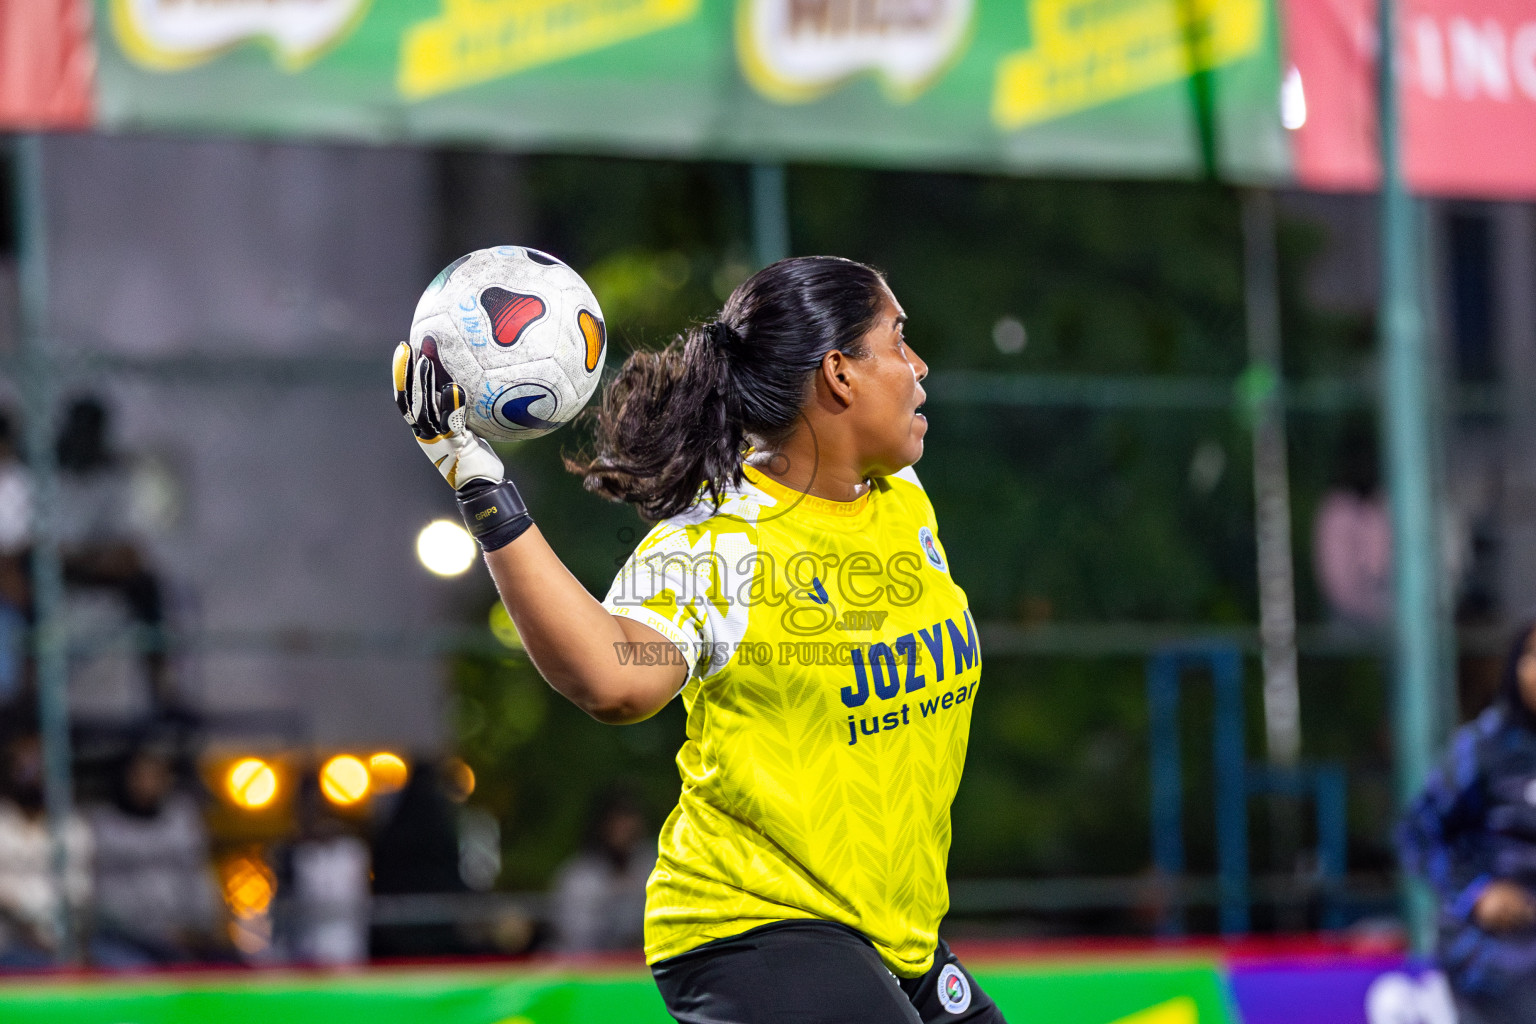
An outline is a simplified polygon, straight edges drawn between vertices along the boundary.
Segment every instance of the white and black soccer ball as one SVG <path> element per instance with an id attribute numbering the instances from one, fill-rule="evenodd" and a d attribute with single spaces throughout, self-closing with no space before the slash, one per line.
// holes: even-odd
<path id="1" fill-rule="evenodd" d="M 519 441 L 547 434 L 573 419 L 596 391 L 606 355 L 606 331 L 600 306 L 584 280 L 563 262 L 538 250 L 510 245 L 479 250 L 454 260 L 435 277 L 417 303 L 409 338 L 418 351 L 424 338 L 433 337 L 444 368 L 464 388 L 469 408 L 466 426 L 478 435 L 491 440 Z"/>

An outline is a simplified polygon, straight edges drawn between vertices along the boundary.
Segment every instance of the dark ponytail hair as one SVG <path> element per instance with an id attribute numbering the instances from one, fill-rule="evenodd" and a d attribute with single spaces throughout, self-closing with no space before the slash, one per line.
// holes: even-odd
<path id="1" fill-rule="evenodd" d="M 878 271 L 849 259 L 821 256 L 786 259 L 768 266 L 737 287 L 715 320 L 693 327 L 662 350 L 634 352 L 608 386 L 596 414 L 588 414 L 595 435 L 593 452 L 564 458 L 567 469 L 582 476 L 585 488 L 606 498 L 634 504 L 645 519 L 656 521 L 682 513 L 706 494 L 717 507 L 727 486 L 741 482 L 741 460 L 750 444 L 776 445 L 790 433 L 808 396 L 812 378 L 824 355 L 835 349 L 857 358 L 865 355 L 861 339 L 873 326 L 882 305 L 884 279 Z"/>
<path id="2" fill-rule="evenodd" d="M 1515 634 L 1501 674 L 1499 692 L 1497 700 L 1503 707 L 1509 720 L 1513 723 L 1536 732 L 1536 713 L 1525 700 L 1519 681 L 1519 664 L 1525 654 L 1525 648 L 1532 634 L 1536 632 L 1536 618 L 1527 618 L 1521 624 Z"/>

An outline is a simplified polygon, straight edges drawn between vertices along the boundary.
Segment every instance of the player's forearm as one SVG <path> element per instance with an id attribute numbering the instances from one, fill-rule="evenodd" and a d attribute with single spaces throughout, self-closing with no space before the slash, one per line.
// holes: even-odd
<path id="1" fill-rule="evenodd" d="M 532 662 L 552 687 L 594 718 L 616 725 L 642 720 L 658 711 L 682 683 L 683 671 L 679 664 L 675 684 L 664 678 L 665 666 L 626 664 L 618 654 L 629 639 L 622 623 L 603 607 L 568 570 L 535 526 L 509 545 L 486 553 L 486 563 Z"/>
<path id="2" fill-rule="evenodd" d="M 511 545 L 486 553 L 486 562 L 526 650 L 539 672 L 560 692 L 585 709 L 613 686 L 610 679 L 612 644 L 623 639 L 611 616 L 568 571 L 535 525 Z"/>

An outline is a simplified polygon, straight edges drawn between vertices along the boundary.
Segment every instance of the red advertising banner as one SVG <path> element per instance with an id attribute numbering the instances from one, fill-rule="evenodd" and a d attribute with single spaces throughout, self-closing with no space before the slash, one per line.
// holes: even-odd
<path id="1" fill-rule="evenodd" d="M 1536 197 L 1536 5 L 1527 0 L 1409 0 L 1404 6 L 1402 50 L 1403 54 L 1404 156 L 1410 184 L 1423 192 L 1515 198 Z"/>
<path id="2" fill-rule="evenodd" d="M 88 0 L 0 0 L 0 130 L 38 130 L 84 128 L 92 123 L 95 60 L 91 31 L 91 8 Z"/>
<path id="3" fill-rule="evenodd" d="M 1512 199 L 1536 198 L 1536 5 L 1527 0 L 1402 0 L 1398 42 L 1405 174 L 1411 188 L 1425 194 Z M 1373 189 L 1379 178 L 1375 93 L 1378 42 L 1376 0 L 1287 0 L 1285 40 L 1292 87 L 1305 99 L 1294 110 L 1293 144 L 1298 185 L 1324 190 Z"/>
<path id="4" fill-rule="evenodd" d="M 1291 136 L 1297 183 L 1303 187 L 1328 191 L 1363 191 L 1375 188 L 1379 178 L 1376 87 L 1377 0 L 1287 0 L 1282 10 L 1285 25 L 1283 58 L 1287 63 L 1283 111 Z"/>

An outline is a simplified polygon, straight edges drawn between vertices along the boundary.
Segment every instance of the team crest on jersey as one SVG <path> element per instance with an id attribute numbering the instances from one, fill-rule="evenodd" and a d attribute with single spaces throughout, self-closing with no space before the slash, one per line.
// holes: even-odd
<path id="1" fill-rule="evenodd" d="M 939 1000 L 946 1011 L 952 1014 L 961 1014 L 969 1008 L 971 1003 L 971 990 L 965 975 L 953 964 L 946 964 L 940 973 L 937 982 Z"/>
<path id="2" fill-rule="evenodd" d="M 943 558 L 939 551 L 934 535 L 928 527 L 924 526 L 919 531 L 919 540 L 927 561 L 933 566 L 941 571 L 947 571 L 947 567 Z"/>

